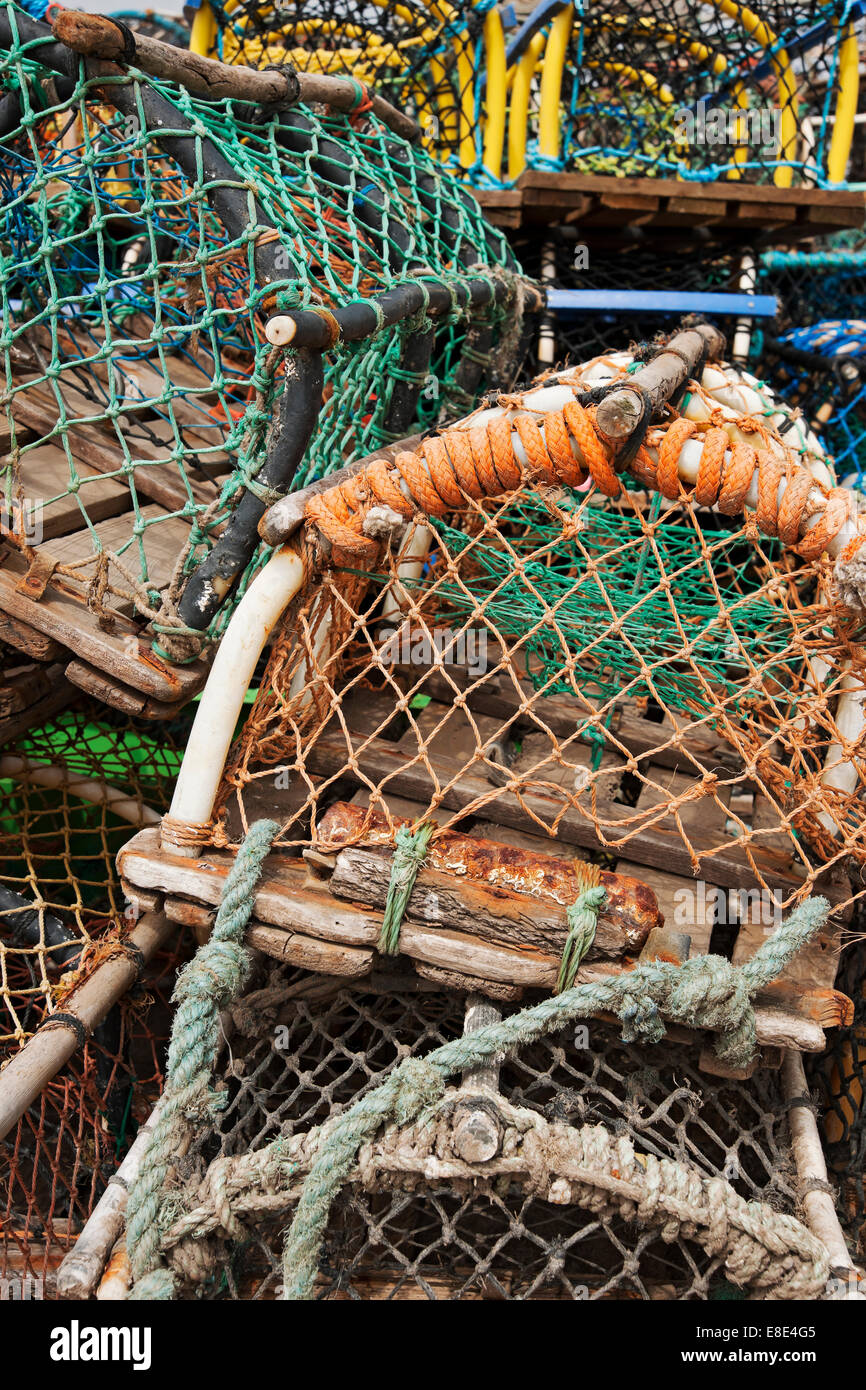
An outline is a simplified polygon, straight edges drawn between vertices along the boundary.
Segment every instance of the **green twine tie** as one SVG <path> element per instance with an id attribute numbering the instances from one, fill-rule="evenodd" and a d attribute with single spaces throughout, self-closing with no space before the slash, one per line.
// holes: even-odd
<path id="1" fill-rule="evenodd" d="M 435 826 L 433 822 L 423 822 L 414 829 L 404 826 L 397 830 L 395 838 L 395 850 L 381 930 L 377 948 L 380 954 L 390 956 L 398 954 L 400 926 L 419 871 L 426 858 L 428 848 Z"/>
<path id="2" fill-rule="evenodd" d="M 599 916 L 606 899 L 606 891 L 600 881 L 600 872 L 594 864 L 575 863 L 575 873 L 581 888 L 576 900 L 565 909 L 569 930 L 563 950 L 556 987 L 556 994 L 572 988 L 574 984 L 578 968 L 595 938 Z"/>

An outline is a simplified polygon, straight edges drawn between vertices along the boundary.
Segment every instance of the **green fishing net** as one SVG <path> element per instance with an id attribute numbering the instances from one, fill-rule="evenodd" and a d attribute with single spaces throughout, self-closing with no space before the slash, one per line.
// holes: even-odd
<path id="1" fill-rule="evenodd" d="M 517 266 L 501 235 L 487 225 L 472 197 L 421 151 L 401 140 L 372 115 L 204 100 L 131 71 L 98 80 L 74 54 L 54 42 L 50 29 L 6 3 L 0 5 L 0 281 L 5 439 L 0 443 L 6 537 L 28 556 L 41 543 L 49 548 L 54 575 L 110 625 L 116 613 L 156 622 L 157 635 L 184 629 L 176 606 L 189 576 L 218 542 L 231 512 L 251 493 L 260 512 L 278 493 L 318 478 L 392 438 L 435 423 L 441 412 L 470 406 L 500 371 L 503 338 L 514 352 L 518 335 Z M 320 369 L 300 351 L 271 347 L 263 331 L 269 314 L 306 309 L 320 315 L 332 337 Z M 218 633 L 260 554 L 253 524 L 195 628 Z M 371 306 L 373 331 L 351 340 L 333 316 Z M 448 309 L 426 314 L 432 285 L 447 291 Z M 398 290 L 406 311 L 382 309 L 383 297 Z M 291 389 L 289 443 L 279 412 Z M 480 281 L 487 284 L 486 305 L 469 292 Z"/>

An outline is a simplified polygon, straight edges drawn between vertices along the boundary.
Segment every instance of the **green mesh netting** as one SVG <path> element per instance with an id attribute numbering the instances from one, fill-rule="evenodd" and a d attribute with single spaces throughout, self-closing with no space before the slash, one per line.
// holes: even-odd
<path id="1" fill-rule="evenodd" d="M 441 168 L 369 116 L 322 115 L 298 106 L 269 113 L 237 102 L 210 102 L 131 72 L 98 83 L 76 56 L 53 42 L 50 30 L 7 3 L 0 6 L 0 186 L 3 198 L 0 280 L 6 433 L 2 463 L 6 532 L 20 548 L 48 544 L 56 574 L 100 613 L 132 612 L 156 623 L 157 634 L 177 626 L 176 604 L 187 578 L 213 547 L 246 489 L 262 508 L 274 495 L 327 473 L 391 438 L 434 423 L 442 410 L 470 405 L 497 370 L 489 351 L 506 319 L 516 321 L 511 286 L 516 265 L 501 235 L 486 225 L 476 204 Z M 323 382 L 295 351 L 270 348 L 263 327 L 273 310 L 313 309 L 328 315 L 372 303 L 380 330 L 325 353 Z M 215 611 L 225 590 L 241 591 L 257 544 L 254 525 L 248 546 L 198 626 L 218 633 L 230 607 Z M 421 284 L 415 309 L 389 325 L 378 304 L 390 289 Z M 291 387 L 294 437 L 274 446 L 272 426 Z M 452 311 L 426 319 L 427 285 L 447 288 Z M 472 308 L 467 283 L 489 279 L 488 305 Z"/>
<path id="2" fill-rule="evenodd" d="M 784 603 L 774 602 L 761 583 L 778 548 L 770 541 L 763 556 L 743 544 L 741 532 L 698 527 L 688 515 L 661 520 L 657 501 L 648 520 L 584 504 L 580 498 L 563 496 L 561 512 L 579 517 L 579 535 L 574 539 L 563 538 L 561 517 L 554 518 L 541 499 L 530 496 L 497 518 L 497 529 L 509 537 L 507 547 L 476 538 L 443 523 L 434 523 L 453 565 L 467 564 L 472 585 L 437 578 L 437 557 L 431 557 L 430 572 L 440 616 L 482 614 L 486 626 L 504 636 L 525 641 L 527 671 L 535 688 L 549 694 L 574 692 L 575 673 L 567 667 L 570 653 L 580 652 L 579 684 L 584 697 L 605 701 L 618 698 L 655 699 L 678 711 L 705 712 L 710 689 L 714 699 L 745 716 L 751 703 L 791 684 L 791 619 Z M 688 634 L 690 661 L 684 661 L 684 633 Z"/>

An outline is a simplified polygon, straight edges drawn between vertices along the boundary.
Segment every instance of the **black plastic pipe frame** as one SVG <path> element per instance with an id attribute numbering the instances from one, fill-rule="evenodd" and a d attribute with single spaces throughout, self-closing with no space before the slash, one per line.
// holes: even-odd
<path id="1" fill-rule="evenodd" d="M 256 477 L 256 485 L 280 493 L 286 491 L 307 448 L 321 410 L 324 379 L 322 356 L 318 351 L 302 350 L 292 355 L 287 364 L 287 382 L 267 437 L 265 462 Z M 247 489 L 229 517 L 223 534 L 210 552 L 189 577 L 178 605 L 179 617 L 188 627 L 200 631 L 206 628 L 250 561 L 259 543 L 258 523 L 269 503 Z"/>

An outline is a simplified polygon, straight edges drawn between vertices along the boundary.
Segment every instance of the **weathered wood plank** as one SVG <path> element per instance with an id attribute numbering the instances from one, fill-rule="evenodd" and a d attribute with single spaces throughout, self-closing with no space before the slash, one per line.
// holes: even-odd
<path id="1" fill-rule="evenodd" d="M 351 947 L 372 947 L 378 937 L 382 914 L 334 899 L 323 885 L 305 877 L 304 864 L 273 855 L 266 861 L 253 903 L 256 920 L 275 926 L 285 923 L 289 932 Z M 528 946 L 520 951 L 491 943 L 469 933 L 432 928 L 406 919 L 400 933 L 400 953 L 424 964 L 508 986 L 554 989 L 560 958 Z M 219 902 L 233 859 L 232 854 L 210 851 L 199 860 L 188 860 L 160 849 L 156 828 L 139 832 L 118 855 L 118 870 L 134 890 L 143 888 L 213 906 Z M 758 1042 L 808 1051 L 822 1051 L 825 1045 L 824 1031 L 818 1023 L 774 1004 L 755 1008 Z M 607 960 L 580 966 L 578 982 L 598 981 L 620 971 L 622 967 Z"/>
<path id="2" fill-rule="evenodd" d="M 157 658 L 146 643 L 138 641 L 138 629 L 122 615 L 117 618 L 114 632 L 108 634 L 100 627 L 97 615 L 88 609 L 81 595 L 64 587 L 61 581 L 54 581 L 38 603 L 19 591 L 17 586 L 27 573 L 27 564 L 19 554 L 0 553 L 0 610 L 51 638 L 91 665 L 156 699 L 172 703 L 185 699 L 199 688 L 205 664 L 199 661 L 187 666 L 172 667 Z"/>
<path id="3" fill-rule="evenodd" d="M 405 750 L 374 737 L 356 757 L 365 775 L 379 786 L 384 797 L 391 793 L 428 805 L 459 811 L 471 806 L 483 817 L 538 834 L 553 826 L 560 842 L 610 851 L 635 863 L 645 863 L 692 877 L 694 871 L 691 857 L 674 822 L 661 811 L 636 812 L 636 808 L 598 798 L 594 806 L 587 791 L 569 801 L 522 786 L 518 796 L 509 786 L 499 793 L 481 773 L 465 772 L 460 764 L 437 758 L 438 789 L 420 757 L 407 759 Z M 739 887 L 745 869 L 754 875 L 742 846 L 722 832 L 710 830 L 696 849 L 699 872 L 709 881 L 724 886 Z M 312 740 L 304 755 L 305 768 L 325 777 L 346 771 L 347 751 L 344 737 L 327 732 Z M 782 855 L 770 849 L 753 847 L 752 856 L 767 886 L 790 891 L 802 881 Z M 633 821 L 618 833 L 618 822 Z M 710 786 L 703 790 L 710 797 Z"/>

